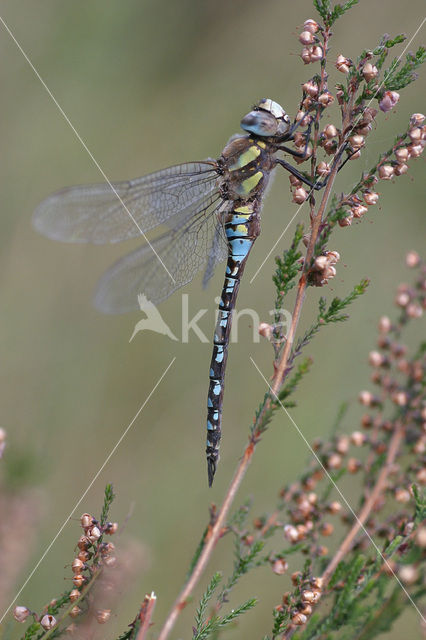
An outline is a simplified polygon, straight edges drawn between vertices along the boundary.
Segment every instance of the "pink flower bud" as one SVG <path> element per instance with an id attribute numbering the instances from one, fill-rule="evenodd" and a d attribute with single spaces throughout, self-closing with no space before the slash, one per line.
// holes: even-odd
<path id="1" fill-rule="evenodd" d="M 326 138 L 330 139 L 335 137 L 338 135 L 338 131 L 336 127 L 332 124 L 328 124 L 324 129 L 323 133 Z"/>
<path id="2" fill-rule="evenodd" d="M 411 129 L 410 129 L 408 133 L 409 137 L 410 137 L 411 141 L 415 143 L 423 139 L 423 132 L 421 128 L 419 127 L 415 127 Z"/>
<path id="3" fill-rule="evenodd" d="M 311 49 L 306 47 L 304 47 L 301 52 L 300 55 L 304 63 L 305 64 L 309 64 L 311 61 Z"/>
<path id="4" fill-rule="evenodd" d="M 314 34 L 315 33 L 319 30 L 319 26 L 317 22 L 316 21 L 312 19 L 307 19 L 309 20 L 306 20 L 303 26 L 303 30 L 309 31 Z"/>
<path id="5" fill-rule="evenodd" d="M 363 193 L 363 198 L 365 202 L 368 206 L 375 205 L 379 199 L 379 195 L 375 192 L 369 191 L 367 191 Z"/>
<path id="6" fill-rule="evenodd" d="M 365 144 L 364 136 L 356 134 L 358 135 L 354 135 L 349 138 L 349 144 L 350 142 L 352 148 L 354 149 L 358 149 L 362 148 Z"/>
<path id="7" fill-rule="evenodd" d="M 309 31 L 303 31 L 299 36 L 299 41 L 305 46 L 313 44 L 315 42 L 315 38 L 313 34 Z"/>
<path id="8" fill-rule="evenodd" d="M 322 161 L 322 162 L 319 163 L 317 167 L 317 173 L 321 176 L 325 176 L 329 174 L 331 170 L 330 167 L 331 166 L 327 163 Z"/>
<path id="9" fill-rule="evenodd" d="M 394 168 L 394 172 L 395 176 L 399 176 L 405 174 L 408 170 L 408 165 L 406 164 L 399 164 L 395 167 Z"/>
<path id="10" fill-rule="evenodd" d="M 305 93 L 306 93 L 311 97 L 316 97 L 318 94 L 318 85 L 312 81 L 308 81 L 301 86 Z"/>
<path id="11" fill-rule="evenodd" d="M 302 204 L 307 198 L 308 194 L 306 190 L 302 187 L 300 187 L 294 191 L 293 196 L 293 202 L 297 203 L 298 204 Z"/>
<path id="12" fill-rule="evenodd" d="M 13 611 L 13 615 L 16 621 L 23 623 L 31 613 L 30 611 L 27 607 L 21 606 L 16 606 Z"/>
<path id="13" fill-rule="evenodd" d="M 400 97 L 398 93 L 393 91 L 385 91 L 382 98 L 379 103 L 379 108 L 384 112 L 390 111 L 397 103 Z"/>
<path id="14" fill-rule="evenodd" d="M 407 148 L 408 147 L 402 147 L 395 150 L 395 156 L 397 160 L 398 163 L 405 163 L 409 158 L 409 152 Z"/>
<path id="15" fill-rule="evenodd" d="M 414 268 L 418 266 L 420 262 L 420 258 L 419 254 L 415 251 L 411 251 L 407 253 L 406 258 L 406 265 L 410 268 Z"/>
<path id="16" fill-rule="evenodd" d="M 321 46 L 320 45 L 316 45 L 312 47 L 311 56 L 311 62 L 314 62 L 322 60 L 323 56 L 323 50 Z"/>
<path id="17" fill-rule="evenodd" d="M 40 621 L 41 626 L 46 630 L 49 630 L 53 628 L 57 623 L 55 617 L 49 614 L 45 614 Z"/>
<path id="18" fill-rule="evenodd" d="M 364 77 L 364 79 L 368 82 L 372 79 L 378 76 L 378 68 L 370 63 L 366 63 L 363 67 L 362 73 Z"/>
<path id="19" fill-rule="evenodd" d="M 286 572 L 288 568 L 288 563 L 283 559 L 280 558 L 276 559 L 272 566 L 273 572 L 277 575 L 282 575 Z"/>
<path id="20" fill-rule="evenodd" d="M 318 101 L 322 106 L 326 107 L 330 105 L 334 100 L 334 98 L 330 92 L 326 91 L 319 96 Z"/>
<path id="21" fill-rule="evenodd" d="M 423 144 L 409 144 L 407 148 L 411 157 L 416 158 L 420 156 L 423 152 L 424 148 Z"/>
<path id="22" fill-rule="evenodd" d="M 338 55 L 336 63 L 335 65 L 337 69 L 337 70 L 343 73 L 348 73 L 349 69 L 351 65 L 352 64 L 350 60 L 342 55 Z"/>
<path id="23" fill-rule="evenodd" d="M 379 169 L 379 177 L 383 180 L 391 180 L 394 174 L 394 170 L 393 166 L 388 164 L 389 165 L 381 165 Z"/>
<path id="24" fill-rule="evenodd" d="M 416 113 L 411 116 L 410 121 L 411 124 L 417 126 L 421 125 L 425 119 L 425 117 L 423 114 L 419 113 Z"/>
<path id="25" fill-rule="evenodd" d="M 354 207 L 353 206 L 351 210 L 355 218 L 360 218 L 367 213 L 368 210 L 366 206 L 362 205 L 358 205 Z"/>

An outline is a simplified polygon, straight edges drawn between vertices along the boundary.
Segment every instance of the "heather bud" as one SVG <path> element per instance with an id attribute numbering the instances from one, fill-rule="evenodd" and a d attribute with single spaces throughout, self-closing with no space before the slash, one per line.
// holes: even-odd
<path id="1" fill-rule="evenodd" d="M 367 62 L 363 67 L 362 73 L 364 77 L 364 79 L 368 82 L 374 78 L 378 76 L 378 71 L 377 67 Z"/>
<path id="2" fill-rule="evenodd" d="M 379 177 L 383 180 L 391 180 L 394 174 L 394 169 L 392 165 L 386 164 L 388 165 L 381 165 L 379 169 Z"/>
<path id="3" fill-rule="evenodd" d="M 312 19 L 307 19 L 309 20 L 306 20 L 303 26 L 303 30 L 309 31 L 314 34 L 315 33 L 319 30 L 319 26 L 317 22 L 316 21 Z"/>
<path id="4" fill-rule="evenodd" d="M 96 618 L 98 623 L 100 624 L 104 624 L 109 621 L 109 620 L 111 616 L 111 610 L 105 609 L 101 610 L 97 610 L 96 613 Z"/>
<path id="5" fill-rule="evenodd" d="M 394 91 L 385 91 L 382 98 L 379 103 L 379 108 L 384 112 L 390 111 L 397 103 L 400 97 L 398 93 Z"/>
<path id="6" fill-rule="evenodd" d="M 311 62 L 314 62 L 322 60 L 323 56 L 323 50 L 321 46 L 320 45 L 316 45 L 312 47 L 311 56 Z"/>
<path id="7" fill-rule="evenodd" d="M 317 173 L 321 176 L 326 176 L 330 173 L 331 169 L 329 164 L 323 161 L 319 163 L 317 167 Z"/>
<path id="8" fill-rule="evenodd" d="M 309 31 L 303 31 L 299 36 L 299 41 L 305 46 L 313 44 L 315 42 L 315 38 L 313 34 Z"/>
<path id="9" fill-rule="evenodd" d="M 274 561 L 272 568 L 273 572 L 277 575 L 282 575 L 286 572 L 288 568 L 288 563 L 283 559 L 279 558 Z"/>
<path id="10" fill-rule="evenodd" d="M 334 98 L 330 92 L 327 91 L 323 93 L 318 97 L 318 102 L 324 107 L 326 107 L 330 105 L 334 100 Z"/>
<path id="11" fill-rule="evenodd" d="M 363 198 L 365 202 L 368 206 L 375 205 L 379 199 L 379 195 L 375 192 L 369 191 L 367 191 L 363 193 Z"/>
<path id="12" fill-rule="evenodd" d="M 348 73 L 349 69 L 351 65 L 352 64 L 350 60 L 342 55 L 338 55 L 336 63 L 335 65 L 337 69 L 337 70 L 343 73 Z"/>
<path id="13" fill-rule="evenodd" d="M 299 187 L 294 191 L 292 201 L 298 204 L 302 204 L 307 199 L 308 195 L 307 191 L 302 187 Z"/>
<path id="14" fill-rule="evenodd" d="M 31 613 L 29 609 L 27 607 L 21 606 L 16 606 L 14 609 L 13 615 L 16 621 L 23 623 Z"/>
<path id="15" fill-rule="evenodd" d="M 417 126 L 421 125 L 425 119 L 425 117 L 423 114 L 419 113 L 416 113 L 411 116 L 410 121 L 411 124 Z"/>
<path id="16" fill-rule="evenodd" d="M 302 85 L 302 88 L 306 94 L 307 93 L 312 98 L 317 96 L 318 94 L 318 85 L 312 81 L 308 81 Z"/>
<path id="17" fill-rule="evenodd" d="M 49 630 L 53 628 L 57 623 L 56 618 L 49 614 L 45 614 L 40 621 L 41 626 L 46 630 Z"/>
<path id="18" fill-rule="evenodd" d="M 338 131 L 336 127 L 332 124 L 328 124 L 324 129 L 323 133 L 326 138 L 330 139 L 337 136 L 338 135 Z"/>
<path id="19" fill-rule="evenodd" d="M 418 266 L 420 262 L 420 258 L 419 254 L 415 251 L 411 251 L 407 253 L 406 258 L 406 265 L 410 268 L 414 268 Z"/>

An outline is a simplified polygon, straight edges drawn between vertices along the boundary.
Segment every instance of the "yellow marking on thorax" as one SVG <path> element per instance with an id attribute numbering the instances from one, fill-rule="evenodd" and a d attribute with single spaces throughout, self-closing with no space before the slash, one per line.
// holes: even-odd
<path id="1" fill-rule="evenodd" d="M 240 169 L 246 166 L 252 162 L 261 154 L 261 150 L 254 144 L 242 153 L 239 156 L 235 163 L 229 166 L 229 171 L 235 171 Z"/>
<path id="2" fill-rule="evenodd" d="M 234 209 L 234 213 L 235 212 L 243 214 L 252 214 L 254 211 L 254 205 L 251 203 L 246 204 L 248 205 L 244 205 Z"/>
<path id="3" fill-rule="evenodd" d="M 237 190 L 241 195 L 246 196 L 254 189 L 262 178 L 263 174 L 260 170 L 248 178 L 241 182 Z"/>

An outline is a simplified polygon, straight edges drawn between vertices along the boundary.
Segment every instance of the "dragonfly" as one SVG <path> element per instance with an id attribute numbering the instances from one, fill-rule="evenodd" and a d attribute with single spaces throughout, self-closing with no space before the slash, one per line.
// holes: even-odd
<path id="1" fill-rule="evenodd" d="M 217 264 L 227 260 L 225 276 L 214 334 L 207 403 L 207 436 L 206 449 L 208 482 L 211 487 L 217 469 L 222 428 L 222 413 L 225 377 L 230 331 L 240 283 L 249 254 L 260 231 L 260 221 L 263 199 L 271 174 L 277 166 L 281 166 L 312 189 L 321 189 L 327 181 L 313 183 L 310 178 L 277 154 L 282 152 L 301 158 L 306 157 L 310 135 L 310 126 L 305 130 L 305 149 L 298 150 L 285 146 L 285 142 L 292 141 L 301 121 L 292 120 L 279 103 L 264 97 L 240 120 L 244 134 L 231 137 L 218 159 L 179 164 L 130 181 L 68 187 L 50 195 L 35 210 L 33 220 L 35 230 L 52 239 L 67 242 L 114 243 L 137 237 L 158 228 L 158 236 L 117 261 L 100 279 L 94 299 L 95 306 L 104 313 L 122 313 L 138 309 L 138 298 L 142 293 L 153 305 L 164 301 L 175 291 L 191 281 L 200 269 L 204 269 L 203 286 L 208 283 Z"/>

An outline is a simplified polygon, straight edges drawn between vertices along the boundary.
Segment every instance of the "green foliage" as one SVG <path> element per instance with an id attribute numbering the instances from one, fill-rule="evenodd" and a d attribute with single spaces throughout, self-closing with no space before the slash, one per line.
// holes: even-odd
<path id="1" fill-rule="evenodd" d="M 335 21 L 350 9 L 360 1 L 358 0 L 349 0 L 343 4 L 336 4 L 332 9 L 330 0 L 314 0 L 313 4 L 324 21 L 326 27 L 330 27 Z"/>
<path id="2" fill-rule="evenodd" d="M 202 629 L 194 634 L 193 640 L 205 640 L 234 621 L 240 616 L 253 608 L 257 603 L 257 599 L 253 598 L 248 600 L 237 608 L 232 610 L 229 614 L 221 618 L 215 615 L 210 618 Z"/>
<path id="3" fill-rule="evenodd" d="M 299 261 L 302 256 L 299 246 L 303 237 L 304 229 L 303 224 L 298 224 L 295 231 L 292 243 L 289 249 L 285 251 L 282 258 L 276 258 L 276 262 L 277 268 L 273 277 L 273 281 L 275 285 L 277 294 L 275 306 L 277 310 L 281 310 L 283 301 L 288 292 L 296 285 L 295 280 L 297 275 L 300 271 L 300 265 Z"/>
<path id="4" fill-rule="evenodd" d="M 389 67 L 389 69 L 384 71 L 383 88 L 385 90 L 397 91 L 405 87 L 417 78 L 415 71 L 418 67 L 426 61 L 426 47 L 420 46 L 415 53 L 407 53 L 405 64 L 397 71 L 401 64 L 401 60 L 398 58 L 394 59 Z"/>
<path id="5" fill-rule="evenodd" d="M 287 409 L 290 405 L 286 400 L 296 389 L 299 384 L 306 374 L 309 372 L 313 362 L 312 358 L 306 358 L 302 363 L 298 365 L 296 372 L 289 381 L 289 382 L 284 385 L 278 396 L 279 400 Z"/>
<path id="6" fill-rule="evenodd" d="M 219 573 L 213 574 L 213 576 L 208 586 L 201 599 L 198 607 L 196 612 L 195 621 L 195 625 L 196 633 L 200 633 L 203 627 L 205 627 L 205 615 L 208 604 L 212 597 L 215 590 L 222 579 L 222 575 Z"/>
<path id="7" fill-rule="evenodd" d="M 103 527 L 107 522 L 111 505 L 115 497 L 112 484 L 107 484 L 105 488 L 104 497 L 104 501 L 100 518 L 100 523 Z"/>
<path id="8" fill-rule="evenodd" d="M 187 578 L 189 578 L 193 571 L 204 547 L 206 536 L 209 530 L 209 529 L 208 525 L 203 532 L 201 539 L 199 543 L 191 560 L 189 569 L 187 574 Z"/>
<path id="9" fill-rule="evenodd" d="M 420 523 L 426 521 L 426 497 L 420 494 L 418 487 L 414 483 L 412 486 L 413 495 L 415 500 L 415 514 L 414 519 L 415 523 Z"/>

